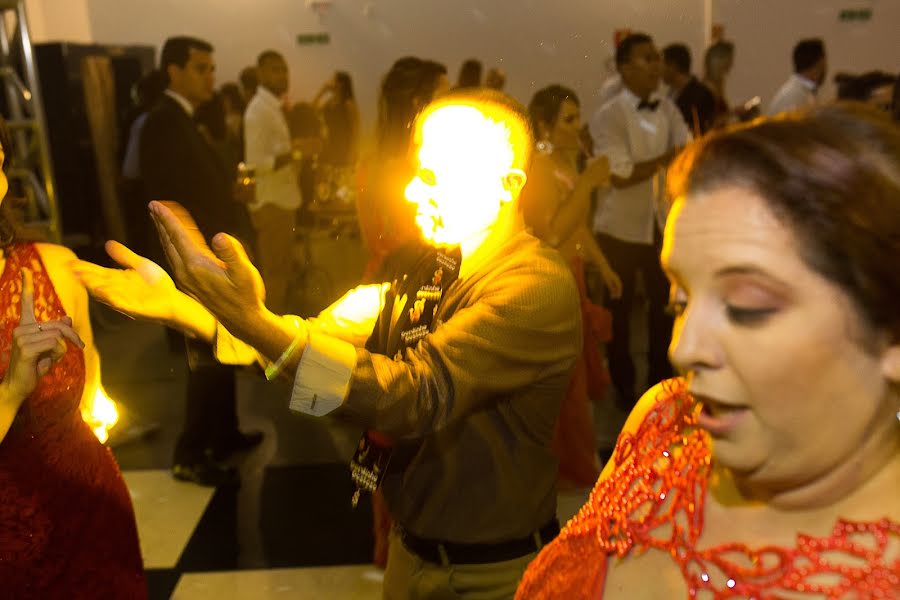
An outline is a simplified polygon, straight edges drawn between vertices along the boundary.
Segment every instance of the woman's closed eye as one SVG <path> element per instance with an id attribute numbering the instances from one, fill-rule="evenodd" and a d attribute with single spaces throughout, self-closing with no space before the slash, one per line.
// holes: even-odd
<path id="1" fill-rule="evenodd" d="M 771 317 L 777 310 L 776 308 L 755 308 L 743 307 L 732 305 L 726 305 L 726 313 L 730 321 L 738 325 L 749 326 L 761 325 Z"/>

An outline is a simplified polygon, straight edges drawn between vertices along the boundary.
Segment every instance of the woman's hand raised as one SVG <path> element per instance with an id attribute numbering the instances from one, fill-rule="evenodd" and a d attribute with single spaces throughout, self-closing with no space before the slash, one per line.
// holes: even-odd
<path id="1" fill-rule="evenodd" d="M 48 373 L 52 366 L 63 358 L 68 348 L 66 338 L 80 348 L 84 348 L 84 344 L 72 326 L 72 320 L 67 316 L 55 321 L 37 322 L 34 310 L 34 291 L 32 273 L 28 270 L 22 270 L 21 312 L 19 324 L 13 331 L 12 338 L 10 362 L 7 374 L 2 383 L 3 397 L 4 401 L 13 402 L 18 407 L 37 387 L 41 378 Z"/>

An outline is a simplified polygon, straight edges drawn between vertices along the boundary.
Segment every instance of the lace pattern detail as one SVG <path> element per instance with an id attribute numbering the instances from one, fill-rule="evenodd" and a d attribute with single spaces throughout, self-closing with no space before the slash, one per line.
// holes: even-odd
<path id="1" fill-rule="evenodd" d="M 64 357 L 42 378 L 36 390 L 24 402 L 0 447 L 0 596 L 12 598 L 71 599 L 106 598 L 138 599 L 146 597 L 137 533 L 128 492 L 109 449 L 101 445 L 81 417 L 80 403 L 86 379 L 83 351 L 69 343 Z M 66 313 L 34 244 L 16 244 L 5 249 L 7 258 L 0 281 L 0 377 L 5 376 L 9 366 L 12 332 L 19 324 L 21 307 L 21 270 L 28 267 L 33 273 L 37 322 L 61 319 Z"/>
<path id="2" fill-rule="evenodd" d="M 598 481 L 587 503 L 529 568 L 516 598 L 602 598 L 607 557 L 653 548 L 669 554 L 681 570 L 688 589 L 688 598 L 776 600 L 871 598 L 900 599 L 900 558 L 895 550 L 889 558 L 889 543 L 900 544 L 900 524 L 886 519 L 868 524 L 839 519 L 828 538 L 798 535 L 795 549 L 772 546 L 752 549 L 736 542 L 698 550 L 696 544 L 703 530 L 703 508 L 711 467 L 710 439 L 696 424 L 698 409 L 680 379 L 665 382 L 656 403 L 633 434 L 623 432 L 616 446 L 614 475 Z M 588 556 L 592 566 L 584 567 Z"/>

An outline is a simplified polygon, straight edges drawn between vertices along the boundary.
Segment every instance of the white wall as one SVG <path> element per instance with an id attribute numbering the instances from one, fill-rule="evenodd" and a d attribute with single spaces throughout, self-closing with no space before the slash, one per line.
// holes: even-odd
<path id="1" fill-rule="evenodd" d="M 270 47 L 284 53 L 292 70 L 292 99 L 309 98 L 335 69 L 350 70 L 366 122 L 373 120 L 378 82 L 393 60 L 409 53 L 446 63 L 453 82 L 461 61 L 472 56 L 481 59 L 487 68 L 497 65 L 507 70 L 509 91 L 525 103 L 538 88 L 551 83 L 563 83 L 575 88 L 589 112 L 593 107 L 592 97 L 609 67 L 613 30 L 624 27 L 642 29 L 655 36 L 661 45 L 676 40 L 686 42 L 699 52 L 703 43 L 703 1 L 697 0 L 473 0 L 336 0 L 321 20 L 299 0 L 89 0 L 88 9 L 93 36 L 99 43 L 144 43 L 159 46 L 167 35 L 188 33 L 210 40 L 216 47 L 220 82 L 234 79 L 241 68 L 252 63 L 259 52 Z M 298 46 L 294 40 L 299 33 L 329 32 L 332 42 L 326 46 Z"/>
<path id="2" fill-rule="evenodd" d="M 725 37 L 736 43 L 736 62 L 729 84 L 730 99 L 734 104 L 759 94 L 766 106 L 776 90 L 792 72 L 791 53 L 795 42 L 806 37 L 822 37 L 825 43 L 829 64 L 828 82 L 819 95 L 825 99 L 834 98 L 833 74 L 842 71 L 861 72 L 878 68 L 895 73 L 900 71 L 900 0 L 714 0 L 713 21 L 725 25 Z M 840 10 L 870 8 L 873 14 L 870 21 L 862 23 L 839 21 Z"/>
<path id="3" fill-rule="evenodd" d="M 612 31 L 626 26 L 653 34 L 660 46 L 675 41 L 687 42 L 694 51 L 698 70 L 702 55 L 705 11 L 711 3 L 713 21 L 724 24 L 726 37 L 737 43 L 737 61 L 728 87 L 731 100 L 736 103 L 758 94 L 767 101 L 790 72 L 790 51 L 797 38 L 820 35 L 827 43 L 832 74 L 840 70 L 861 71 L 874 68 L 900 72 L 900 0 L 574 0 L 335 0 L 322 20 L 300 0 L 26 0 L 35 41 L 67 40 L 80 42 L 160 44 L 168 35 L 189 33 L 208 39 L 216 45 L 220 82 L 231 80 L 265 48 L 273 47 L 287 56 L 293 75 L 292 99 L 309 98 L 334 69 L 346 69 L 352 73 L 365 120 L 372 121 L 378 81 L 394 58 L 411 53 L 445 62 L 453 80 L 463 58 L 480 57 L 487 67 L 501 65 L 508 73 L 508 90 L 525 103 L 536 89 L 551 82 L 567 83 L 580 93 L 587 112 L 593 109 L 592 95 L 610 68 Z M 837 15 L 843 8 L 872 8 L 874 17 L 867 23 L 841 23 Z M 331 45 L 297 47 L 296 34 L 329 32 Z M 833 97 L 833 86 L 827 85 L 823 97 Z"/>
<path id="4" fill-rule="evenodd" d="M 66 41 L 86 43 L 94 40 L 88 13 L 88 0 L 26 0 L 26 7 L 29 29 L 34 43 L 57 41 Z"/>

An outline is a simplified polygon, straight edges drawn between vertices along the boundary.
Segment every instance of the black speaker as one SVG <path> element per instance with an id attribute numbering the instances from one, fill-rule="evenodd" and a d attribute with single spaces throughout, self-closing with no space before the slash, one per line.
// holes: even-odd
<path id="1" fill-rule="evenodd" d="M 82 63 L 85 58 L 95 56 L 110 57 L 115 84 L 116 123 L 121 127 L 123 120 L 131 111 L 130 89 L 139 78 L 154 67 L 154 48 L 145 46 L 116 46 L 63 43 L 35 44 L 34 51 L 43 101 L 58 204 L 64 241 L 70 246 L 99 245 L 107 238 L 103 220 L 95 156 L 85 104 L 85 85 L 82 79 Z M 116 139 L 124 139 L 122 131 Z"/>

